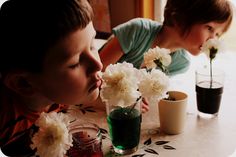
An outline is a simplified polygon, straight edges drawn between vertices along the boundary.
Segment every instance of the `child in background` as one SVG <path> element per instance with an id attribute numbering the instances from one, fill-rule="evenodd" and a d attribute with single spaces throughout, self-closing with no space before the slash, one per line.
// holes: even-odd
<path id="1" fill-rule="evenodd" d="M 85 104 L 96 99 L 99 94 L 99 87 L 101 84 L 101 80 L 98 74 L 102 69 L 102 65 L 97 50 L 94 46 L 94 38 L 96 33 L 92 24 L 93 12 L 87 0 L 8 0 L 1 6 L 0 15 L 0 45 L 0 135 L 0 147 L 4 154 L 11 156 L 32 155 L 33 153 L 29 146 L 30 142 L 30 134 L 32 134 L 32 128 L 34 123 L 39 116 L 41 112 L 54 109 L 61 110 L 60 106 L 54 104 L 64 104 L 65 106 L 77 104 Z"/>
<path id="2" fill-rule="evenodd" d="M 204 42 L 211 38 L 217 38 L 227 31 L 232 21 L 233 12 L 229 0 L 224 0 L 167 0 L 164 13 L 164 20 L 163 24 L 148 19 L 140 18 L 134 19 L 127 22 L 116 27 L 112 30 L 114 35 L 100 52 L 100 56 L 105 69 L 108 64 L 124 61 L 132 63 L 137 68 L 141 68 L 143 63 L 143 58 L 144 54 L 149 48 L 153 48 L 157 46 L 171 50 L 172 63 L 167 68 L 169 76 L 175 75 L 187 71 L 190 64 L 190 59 L 188 52 L 193 55 L 198 55 Z"/>

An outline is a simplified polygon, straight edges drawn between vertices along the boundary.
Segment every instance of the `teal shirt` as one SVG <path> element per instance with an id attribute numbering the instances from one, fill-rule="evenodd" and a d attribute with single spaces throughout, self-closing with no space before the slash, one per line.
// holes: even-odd
<path id="1" fill-rule="evenodd" d="M 112 32 L 117 38 L 121 46 L 124 53 L 124 54 L 120 59 L 118 62 L 123 62 L 125 61 L 133 64 L 135 68 L 140 68 L 141 64 L 142 64 L 143 60 L 144 53 L 148 51 L 151 47 L 154 41 L 156 36 L 160 31 L 162 26 L 159 22 L 153 21 L 149 19 L 139 18 L 135 18 L 114 28 L 113 28 Z M 190 58 L 186 50 L 182 49 L 180 49 L 171 54 L 172 60 L 171 64 L 167 67 L 168 71 L 168 75 L 172 76 L 177 74 L 182 73 L 188 70 L 190 63 Z"/>

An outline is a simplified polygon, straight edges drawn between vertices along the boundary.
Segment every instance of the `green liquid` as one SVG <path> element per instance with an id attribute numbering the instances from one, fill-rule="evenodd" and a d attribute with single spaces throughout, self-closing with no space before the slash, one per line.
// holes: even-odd
<path id="1" fill-rule="evenodd" d="M 115 146 L 117 148 L 122 150 L 131 149 L 137 146 L 138 146 L 140 137 L 141 113 L 136 109 L 132 109 L 130 113 L 130 108 L 120 108 L 115 110 L 114 110 L 111 112 L 107 118 L 109 128 L 113 146 Z"/>

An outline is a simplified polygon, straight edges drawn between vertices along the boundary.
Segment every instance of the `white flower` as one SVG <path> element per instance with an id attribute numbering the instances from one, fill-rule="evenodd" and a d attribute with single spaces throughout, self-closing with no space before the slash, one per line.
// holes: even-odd
<path id="1" fill-rule="evenodd" d="M 137 98 L 141 96 L 140 92 L 137 92 L 139 79 L 138 78 L 138 73 L 137 69 L 134 68 L 132 64 L 124 62 L 125 63 L 119 63 L 112 65 L 112 64 L 107 67 L 102 77 L 104 82 L 103 83 L 101 87 L 100 95 L 102 99 L 102 100 L 109 104 L 116 106 L 122 106 L 122 107 L 131 105 L 135 103 L 137 99 Z"/>
<path id="2" fill-rule="evenodd" d="M 153 70 L 149 73 L 144 74 L 144 75 L 139 85 L 139 89 L 142 94 L 143 97 L 147 98 L 147 99 L 151 104 L 155 103 L 161 99 L 161 98 L 165 96 L 168 89 L 169 84 L 169 80 L 167 75 L 161 71 L 156 69 L 151 69 Z"/>
<path id="3" fill-rule="evenodd" d="M 214 38 L 215 39 L 210 39 L 206 41 L 203 45 L 201 49 L 202 52 L 206 54 L 209 59 L 211 60 L 215 58 L 217 53 L 222 51 L 223 47 L 223 43 L 218 39 Z"/>
<path id="4" fill-rule="evenodd" d="M 169 49 L 161 48 L 157 47 L 159 46 L 154 47 L 156 48 L 150 49 L 146 52 L 144 54 L 144 65 L 145 63 L 146 68 L 150 69 L 158 67 L 162 69 L 163 70 L 162 68 L 164 68 L 168 66 L 171 62 L 170 50 Z"/>
<path id="5" fill-rule="evenodd" d="M 38 120 L 36 122 L 36 126 L 40 127 L 39 128 L 38 132 L 33 136 L 32 140 L 33 144 L 31 146 L 32 149 L 38 148 L 37 149 L 36 155 L 38 155 L 41 157 L 64 157 L 67 151 L 72 146 L 72 136 L 69 132 L 68 127 L 70 121 L 68 116 L 62 113 L 58 113 L 54 112 L 46 113 L 42 112 Z"/>
<path id="6" fill-rule="evenodd" d="M 101 87 L 100 96 L 103 101 L 110 105 L 125 107 L 135 104 L 137 100 L 141 97 L 145 97 L 150 102 L 157 101 L 164 96 L 167 90 L 168 84 L 169 86 L 168 78 L 161 70 L 153 69 L 150 73 L 143 69 L 139 70 L 134 68 L 132 64 L 124 62 L 125 63 L 118 63 L 114 65 L 109 65 L 106 69 L 102 77 L 104 82 Z"/>

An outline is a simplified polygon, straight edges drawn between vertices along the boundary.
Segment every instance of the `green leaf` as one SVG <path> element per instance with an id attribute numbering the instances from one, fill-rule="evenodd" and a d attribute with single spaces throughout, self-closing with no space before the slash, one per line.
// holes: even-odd
<path id="1" fill-rule="evenodd" d="M 136 155 L 132 155 L 132 157 L 142 157 L 146 154 L 138 154 Z"/>
<path id="2" fill-rule="evenodd" d="M 144 142 L 144 145 L 150 145 L 152 142 L 151 138 L 150 138 Z"/>
<path id="3" fill-rule="evenodd" d="M 170 150 L 174 150 L 177 149 L 173 147 L 168 145 L 164 145 L 163 148 L 166 149 Z"/>
<path id="4" fill-rule="evenodd" d="M 158 141 L 154 143 L 157 145 L 162 145 L 170 142 L 168 141 Z"/>
<path id="5" fill-rule="evenodd" d="M 103 128 L 99 128 L 102 134 L 107 134 L 109 132 L 107 130 Z"/>
<path id="6" fill-rule="evenodd" d="M 155 150 L 151 149 L 146 149 L 143 151 L 147 151 L 146 152 L 159 155 Z"/>
<path id="7" fill-rule="evenodd" d="M 83 109 L 80 109 L 80 111 L 84 114 L 87 112 Z"/>
<path id="8" fill-rule="evenodd" d="M 88 112 L 97 112 L 95 110 L 89 109 L 84 109 Z"/>
<path id="9" fill-rule="evenodd" d="M 74 106 L 82 107 L 83 104 L 77 104 Z"/>
<path id="10" fill-rule="evenodd" d="M 107 137 L 104 135 L 102 135 L 102 139 L 106 139 Z"/>

